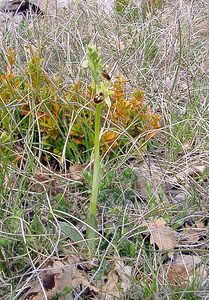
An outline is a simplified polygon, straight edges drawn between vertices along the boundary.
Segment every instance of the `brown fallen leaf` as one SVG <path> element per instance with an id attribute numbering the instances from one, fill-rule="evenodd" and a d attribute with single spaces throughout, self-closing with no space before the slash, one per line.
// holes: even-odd
<path id="1" fill-rule="evenodd" d="M 85 165 L 76 164 L 71 166 L 70 166 L 69 170 L 69 174 L 68 174 L 70 178 L 76 181 L 81 181 L 83 180 L 83 176 L 82 173 L 84 169 L 87 166 Z"/>
<path id="2" fill-rule="evenodd" d="M 31 58 L 35 56 L 36 54 L 37 56 L 38 50 L 38 42 L 37 40 L 33 40 L 33 43 L 25 43 L 24 46 L 25 53 Z"/>
<path id="3" fill-rule="evenodd" d="M 124 293 L 128 291 L 130 289 L 131 285 L 131 279 L 130 281 L 132 269 L 131 267 L 127 265 L 125 266 L 123 261 L 117 261 L 115 262 L 115 266 L 118 276 L 119 274 L 120 285 Z"/>
<path id="4" fill-rule="evenodd" d="M 115 270 L 111 270 L 113 271 L 110 271 L 107 277 L 107 282 L 102 286 L 101 297 L 103 297 L 99 299 L 110 300 L 122 299 L 119 297 L 121 296 L 120 292 L 118 288 L 118 283 L 119 279 L 117 274 L 116 274 Z"/>
<path id="5" fill-rule="evenodd" d="M 181 180 L 185 180 L 186 177 L 192 177 L 194 178 L 203 175 L 203 174 L 206 170 L 208 167 L 205 162 L 205 164 L 201 163 L 203 162 L 193 163 L 191 161 L 191 165 L 187 167 L 182 171 L 177 174 L 176 177 L 176 178 Z"/>
<path id="6" fill-rule="evenodd" d="M 34 284 L 22 298 L 21 300 L 41 300 L 45 299 L 45 294 L 48 299 L 52 299 L 65 288 L 69 287 L 73 289 L 78 289 L 82 288 L 87 287 L 94 292 L 97 293 L 100 291 L 89 281 L 87 274 L 76 267 L 79 262 L 78 257 L 71 255 L 73 256 L 66 256 L 65 258 L 61 259 L 54 257 L 50 258 L 47 262 L 43 267 L 43 271 L 41 271 L 39 277 L 42 283 L 44 290 L 42 288 L 40 284 L 38 278 Z M 71 300 L 72 298 L 71 293 L 67 299 Z"/>
<path id="7" fill-rule="evenodd" d="M 73 275 L 77 261 L 76 257 L 71 256 L 66 258 L 62 260 L 55 258 L 51 258 L 43 267 L 44 270 L 40 273 L 39 277 L 41 281 L 44 288 L 44 291 L 43 290 L 38 280 L 36 282 L 29 290 L 22 299 L 40 300 L 44 299 L 44 292 L 49 299 L 56 295 L 57 292 L 62 291 L 63 288 L 70 284 L 71 285 Z"/>
<path id="8" fill-rule="evenodd" d="M 177 233 L 170 227 L 166 226 L 166 223 L 163 218 L 159 218 L 147 224 L 151 235 L 150 240 L 151 244 L 155 244 L 158 246 L 159 250 L 170 250 L 174 248 L 177 244 L 178 243 L 177 238 Z"/>
<path id="9" fill-rule="evenodd" d="M 81 286 L 84 288 L 87 287 L 91 290 L 95 292 L 96 293 L 100 292 L 99 291 L 98 288 L 93 285 L 93 283 L 90 284 L 90 282 L 88 278 L 86 273 L 83 271 L 81 271 L 77 269 L 75 273 L 74 272 L 74 277 L 72 281 L 72 285 L 74 289 L 76 289 Z"/>
<path id="10" fill-rule="evenodd" d="M 205 225 L 203 221 L 195 221 L 195 224 L 196 228 L 205 228 Z"/>
<path id="11" fill-rule="evenodd" d="M 112 38 L 111 45 L 112 46 L 118 50 L 119 50 L 119 51 L 124 49 L 125 47 L 124 43 L 123 43 L 119 37 L 115 35 L 114 35 L 110 38 Z"/>
<path id="12" fill-rule="evenodd" d="M 187 245 L 189 246 L 197 244 L 201 245 L 205 243 L 207 237 L 209 232 L 209 230 L 207 227 L 203 228 L 200 228 L 190 227 L 188 228 L 183 228 L 179 233 L 179 242 L 180 246 L 183 245 Z"/>
<path id="13" fill-rule="evenodd" d="M 163 268 L 171 284 L 174 285 L 179 284 L 184 285 L 193 281 L 196 276 L 199 276 L 199 278 L 204 278 L 207 276 L 207 272 L 205 267 L 202 263 L 202 261 L 200 257 L 195 255 L 179 255 L 176 259 L 169 264 L 165 264 Z"/>
<path id="14" fill-rule="evenodd" d="M 115 268 L 109 272 L 106 278 L 105 284 L 103 278 L 97 285 L 97 286 L 100 291 L 99 296 L 100 296 L 99 300 L 110 300 L 123 299 L 125 293 L 129 291 L 131 286 L 131 281 L 130 281 L 132 269 L 130 266 L 125 265 L 123 261 L 121 260 L 117 260 L 119 261 L 115 261 Z"/>
<path id="15" fill-rule="evenodd" d="M 45 188 L 49 190 L 52 196 L 55 196 L 60 193 L 63 193 L 64 189 L 60 186 L 56 177 L 52 177 L 49 173 L 40 173 L 42 172 L 37 170 L 34 174 L 33 177 L 30 178 L 32 185 L 31 187 L 32 191 L 39 192 L 41 193 L 45 191 Z"/>
<path id="16" fill-rule="evenodd" d="M 135 174 L 136 174 L 137 179 L 136 186 L 137 184 L 137 189 L 139 193 L 142 198 L 147 199 L 148 195 L 148 184 L 152 187 L 152 191 L 153 195 L 159 202 L 168 203 L 169 203 L 169 201 L 166 195 L 167 183 L 168 179 L 165 179 L 165 176 L 161 170 L 154 163 L 150 163 L 149 166 L 145 163 L 144 162 L 140 164 L 137 164 L 132 167 Z M 163 191 L 163 193 L 160 198 L 159 194 L 159 191 Z"/>

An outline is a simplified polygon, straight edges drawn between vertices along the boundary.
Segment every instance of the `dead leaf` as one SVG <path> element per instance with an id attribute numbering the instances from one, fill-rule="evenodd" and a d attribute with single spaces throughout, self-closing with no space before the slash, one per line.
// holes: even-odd
<path id="1" fill-rule="evenodd" d="M 92 291 L 96 293 L 100 292 L 99 291 L 99 289 L 92 283 L 88 277 L 88 274 L 81 270 L 77 269 L 76 269 L 74 273 L 74 277 L 72 281 L 72 286 L 74 289 L 78 289 L 78 288 L 82 287 L 82 289 L 87 287 Z"/>
<path id="2" fill-rule="evenodd" d="M 132 268 L 129 266 L 125 266 L 124 262 L 122 260 L 118 261 L 115 262 L 115 268 L 109 272 L 106 278 L 105 284 L 103 278 L 97 285 L 97 286 L 100 291 L 99 295 L 101 300 L 111 300 L 122 299 L 125 293 L 129 290 L 130 290 L 131 284 L 130 278 L 131 276 Z"/>
<path id="3" fill-rule="evenodd" d="M 184 153 L 192 150 L 192 143 L 189 141 L 186 142 L 182 144 L 182 148 L 184 152 Z"/>
<path id="4" fill-rule="evenodd" d="M 196 228 L 205 228 L 205 226 L 204 222 L 200 221 L 195 221 L 195 224 Z"/>
<path id="5" fill-rule="evenodd" d="M 150 240 L 151 244 L 155 244 L 158 246 L 159 250 L 170 250 L 174 248 L 177 244 L 178 243 L 177 238 L 177 233 L 171 228 L 167 226 L 166 227 L 166 223 L 163 218 L 160 218 L 148 223 L 148 226 L 151 236 Z"/>
<path id="6" fill-rule="evenodd" d="M 120 281 L 120 285 L 123 290 L 123 292 L 127 292 L 130 289 L 131 285 L 131 279 L 130 281 L 132 269 L 129 265 L 125 266 L 123 261 L 116 261 L 115 263 L 117 274 L 119 275 Z"/>
<path id="7" fill-rule="evenodd" d="M 38 41 L 37 40 L 33 40 L 33 44 L 31 43 L 26 43 L 24 44 L 24 48 L 25 52 L 30 58 L 36 56 L 38 52 L 38 46 L 35 45 L 38 45 Z"/>
<path id="8" fill-rule="evenodd" d="M 118 288 L 118 280 L 119 280 L 118 276 L 115 271 L 116 270 L 111 270 L 113 271 L 110 271 L 107 277 L 107 282 L 102 286 L 102 290 L 101 295 L 103 297 L 102 299 L 108 300 L 121 299 L 120 295 L 121 295 Z"/>
<path id="9" fill-rule="evenodd" d="M 141 163 L 143 164 L 138 164 L 133 166 L 133 170 L 137 177 L 137 181 L 136 186 L 137 184 L 137 189 L 142 198 L 147 199 L 148 197 L 148 184 L 150 184 L 152 188 L 152 192 L 154 197 L 160 202 L 166 203 L 170 203 L 165 193 L 167 188 L 167 182 L 165 182 L 165 176 L 161 170 L 154 163 L 150 163 L 149 166 L 145 163 Z M 159 191 L 163 191 L 162 195 L 160 197 L 159 195 Z"/>
<path id="10" fill-rule="evenodd" d="M 70 178 L 76 181 L 80 181 L 83 180 L 83 176 L 82 173 L 84 169 L 87 166 L 85 165 L 76 164 L 71 166 L 70 166 L 69 170 L 69 174 L 67 174 L 71 177 Z"/>
<path id="11" fill-rule="evenodd" d="M 119 51 L 124 49 L 125 47 L 124 43 L 122 42 L 118 36 L 114 35 L 112 37 L 111 45 L 118 50 L 119 50 Z"/>
<path id="12" fill-rule="evenodd" d="M 52 177 L 51 174 L 42 172 L 37 169 L 37 170 L 33 176 L 33 177 L 30 178 L 33 183 L 32 187 L 31 185 L 31 190 L 37 192 L 41 193 L 45 191 L 48 187 L 52 196 L 55 196 L 60 193 L 63 193 L 64 189 L 59 185 L 56 177 Z"/>
<path id="13" fill-rule="evenodd" d="M 205 243 L 206 238 L 208 235 L 209 229 L 205 227 L 206 228 L 200 228 L 191 227 L 187 228 L 183 228 L 179 233 L 179 243 L 181 248 L 181 245 L 187 245 L 189 246 L 197 244 L 201 245 Z"/>
<path id="14" fill-rule="evenodd" d="M 173 193 L 172 197 L 173 203 L 183 203 L 185 200 L 187 196 L 187 192 L 182 190 L 181 189 L 181 188 L 178 189 L 173 191 Z M 172 194 L 172 191 L 171 192 Z"/>
<path id="15" fill-rule="evenodd" d="M 43 271 L 40 273 L 39 277 L 45 290 L 42 289 L 38 279 L 24 296 L 21 300 L 41 300 L 45 299 L 44 294 L 45 293 L 48 299 L 52 299 L 54 297 L 66 287 L 70 287 L 74 289 L 78 289 L 86 287 L 98 294 L 99 291 L 89 280 L 86 273 L 82 271 L 77 268 L 79 261 L 78 257 L 74 256 L 66 256 L 65 258 L 61 259 L 54 257 L 50 258 L 47 262 L 43 267 Z M 73 299 L 71 295 L 69 295 L 68 300 Z"/>
<path id="16" fill-rule="evenodd" d="M 205 164 L 197 164 L 191 163 L 191 165 L 187 167 L 181 172 L 179 172 L 176 176 L 176 178 L 181 180 L 185 180 L 186 177 L 193 177 L 193 178 L 203 175 L 203 174 L 206 170 L 208 166 Z"/>
<path id="17" fill-rule="evenodd" d="M 44 270 L 40 273 L 39 277 L 42 282 L 47 297 L 52 297 L 56 295 L 56 292 L 62 291 L 62 289 L 70 284 L 71 285 L 73 275 L 77 261 L 76 257 L 71 256 L 66 258 L 62 260 L 55 258 L 51 258 L 43 267 Z M 40 300 L 44 299 L 44 292 L 41 287 L 38 279 L 24 296 L 23 299 Z"/>
<path id="18" fill-rule="evenodd" d="M 198 276 L 202 278 L 207 276 L 207 273 L 205 268 L 200 257 L 199 256 L 191 255 L 179 255 L 176 259 L 169 264 L 165 264 L 164 266 L 164 270 L 171 284 L 174 284 L 172 285 L 178 284 L 185 285 L 185 283 L 191 283 L 195 277 L 196 276 Z"/>

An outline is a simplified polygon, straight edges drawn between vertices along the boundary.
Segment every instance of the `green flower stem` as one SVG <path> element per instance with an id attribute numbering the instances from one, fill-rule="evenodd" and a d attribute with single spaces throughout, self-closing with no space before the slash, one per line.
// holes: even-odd
<path id="1" fill-rule="evenodd" d="M 98 195 L 100 178 L 100 126 L 101 120 L 102 104 L 100 104 L 96 106 L 95 121 L 95 137 L 94 148 L 95 146 L 94 153 L 94 163 L 93 174 L 92 193 L 90 203 L 90 214 L 91 214 L 96 217 L 96 208 Z"/>
<path id="2" fill-rule="evenodd" d="M 97 222 L 96 218 L 97 204 L 97 200 L 99 191 L 100 175 L 100 137 L 101 115 L 103 103 L 96 104 L 95 97 L 94 100 L 96 106 L 95 111 L 95 119 L 94 142 L 94 158 L 93 175 L 91 195 L 90 202 L 90 208 L 88 216 L 86 221 L 87 225 L 86 234 L 88 246 L 91 254 L 95 250 L 97 235 Z M 91 70 L 91 74 L 93 78 L 93 93 L 94 97 L 99 96 L 100 92 L 104 97 L 104 101 L 107 91 L 104 89 L 105 87 L 104 83 L 100 80 L 102 80 L 102 70 L 101 59 L 100 54 L 95 46 L 89 45 L 87 52 L 87 60 L 83 62 L 84 69 L 88 67 Z"/>
<path id="3" fill-rule="evenodd" d="M 97 106 L 96 104 L 95 121 L 95 134 L 94 155 L 94 162 L 93 173 L 92 190 L 90 202 L 90 209 L 89 214 L 87 217 L 87 221 L 88 227 L 87 225 L 86 235 L 90 252 L 90 254 L 94 252 L 96 247 L 97 229 L 96 211 L 97 209 L 97 201 L 99 189 L 100 177 L 100 126 L 101 120 L 102 104 L 98 104 Z"/>

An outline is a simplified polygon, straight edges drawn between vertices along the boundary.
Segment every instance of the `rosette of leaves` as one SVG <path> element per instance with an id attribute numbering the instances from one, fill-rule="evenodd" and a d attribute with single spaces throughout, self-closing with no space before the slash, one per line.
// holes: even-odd
<path id="1" fill-rule="evenodd" d="M 116 79 L 112 86 L 111 105 L 109 116 L 110 125 L 110 129 L 104 133 L 103 138 L 103 144 L 102 146 L 104 150 L 113 148 L 122 147 L 126 144 L 128 139 L 128 135 L 134 138 L 139 138 L 139 143 L 144 145 L 150 139 L 155 137 L 159 130 L 160 126 L 160 116 L 152 111 L 150 107 L 144 101 L 144 92 L 141 90 L 134 90 L 127 96 L 125 92 L 126 90 L 126 81 L 120 74 Z M 120 133 L 124 132 L 124 134 Z"/>

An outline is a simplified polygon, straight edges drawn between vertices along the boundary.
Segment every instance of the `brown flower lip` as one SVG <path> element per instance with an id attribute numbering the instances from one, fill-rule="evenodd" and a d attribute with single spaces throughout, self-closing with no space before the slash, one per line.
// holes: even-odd
<path id="1" fill-rule="evenodd" d="M 96 104 L 100 104 L 104 99 L 104 93 L 100 92 L 100 93 L 95 95 L 93 99 L 93 100 Z"/>

